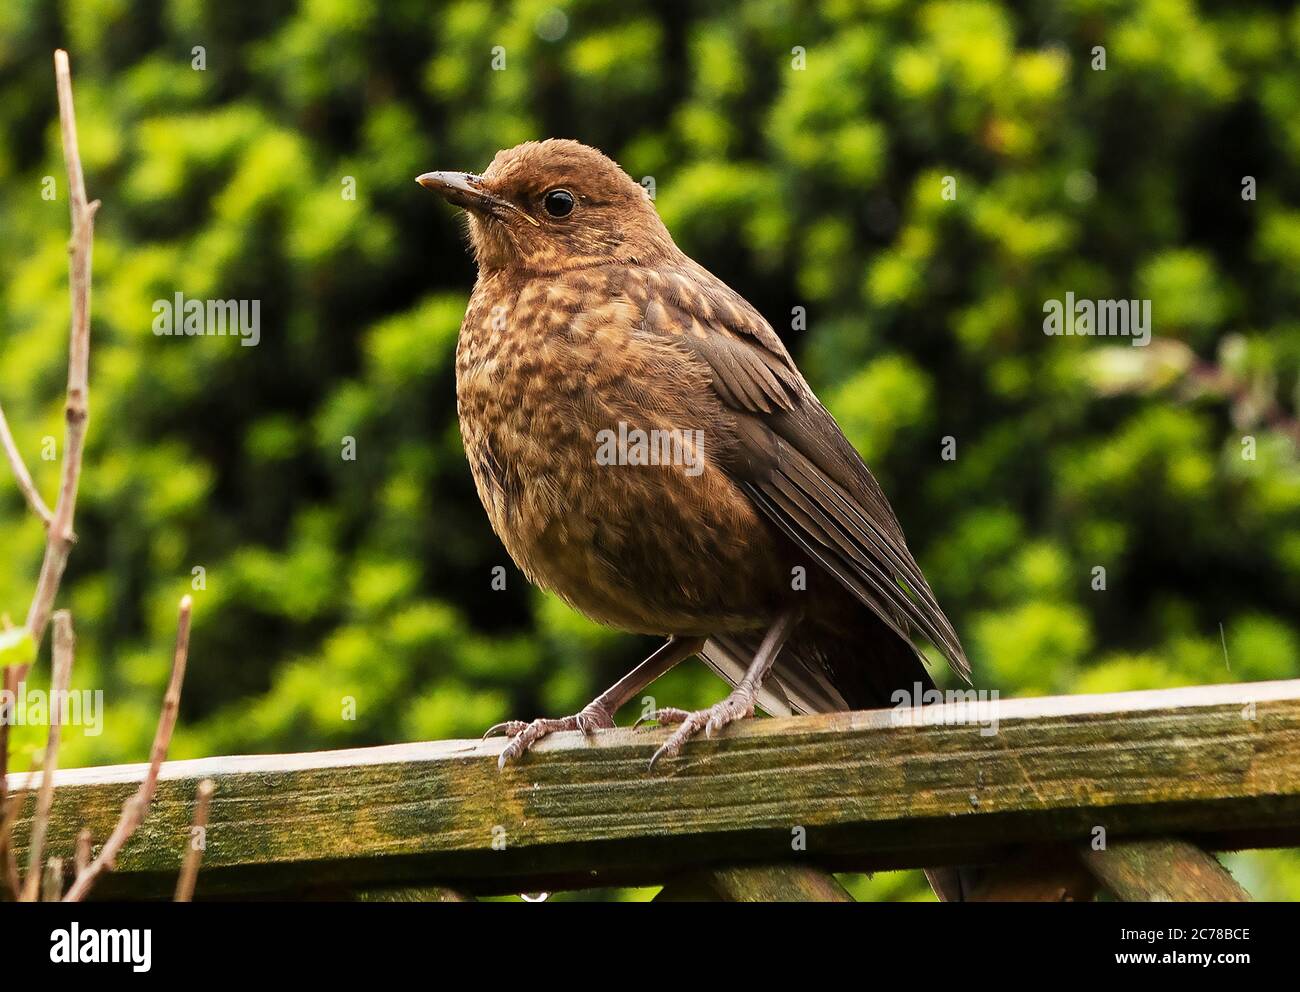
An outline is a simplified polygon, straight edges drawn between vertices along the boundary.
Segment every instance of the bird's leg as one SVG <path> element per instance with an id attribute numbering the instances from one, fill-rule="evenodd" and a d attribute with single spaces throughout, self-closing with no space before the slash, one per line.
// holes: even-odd
<path id="1" fill-rule="evenodd" d="M 504 768 L 508 762 L 521 756 L 537 741 L 554 732 L 577 730 L 589 735 L 596 729 L 608 729 L 614 726 L 614 713 L 650 683 L 682 661 L 700 651 L 706 639 L 697 637 L 686 638 L 670 637 L 668 641 L 635 668 L 575 715 L 554 719 L 539 718 L 530 722 L 514 720 L 495 725 L 484 734 L 484 739 L 500 732 L 511 739 L 497 761 L 500 768 Z"/>
<path id="2" fill-rule="evenodd" d="M 707 737 L 734 721 L 753 715 L 756 695 L 787 639 L 800 618 L 800 612 L 792 610 L 781 614 L 768 631 L 742 679 L 725 699 L 708 709 L 692 712 L 671 708 L 658 709 L 653 719 L 661 725 L 677 724 L 678 728 L 651 758 L 650 769 L 663 757 L 675 757 L 687 741 L 703 729 Z"/>

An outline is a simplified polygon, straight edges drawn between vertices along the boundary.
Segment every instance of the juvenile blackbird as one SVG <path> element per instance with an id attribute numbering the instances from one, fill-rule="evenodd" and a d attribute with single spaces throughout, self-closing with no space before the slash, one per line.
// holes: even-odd
<path id="1" fill-rule="evenodd" d="M 759 707 L 774 715 L 890 706 L 893 691 L 933 686 L 912 636 L 928 639 L 965 680 L 970 670 L 962 645 L 907 547 L 899 522 L 874 477 L 803 378 L 775 331 L 747 301 L 677 248 L 644 189 L 601 152 L 572 140 L 547 140 L 499 152 L 483 175 L 439 171 L 416 180 L 466 211 L 478 276 L 460 332 L 455 365 L 460 429 L 475 482 L 494 529 L 525 575 L 595 621 L 627 631 L 665 636 L 666 644 L 575 716 L 498 725 L 511 740 L 501 756 L 502 767 L 550 732 L 612 727 L 614 712 L 672 666 L 696 653 L 735 688 L 723 701 L 701 712 L 659 708 L 655 720 L 677 727 L 650 762 L 673 757 L 700 729 L 709 734 Z"/>

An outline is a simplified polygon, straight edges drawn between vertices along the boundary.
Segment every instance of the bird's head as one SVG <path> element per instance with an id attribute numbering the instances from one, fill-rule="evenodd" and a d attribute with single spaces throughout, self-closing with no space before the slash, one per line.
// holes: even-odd
<path id="1" fill-rule="evenodd" d="M 632 180 L 614 161 L 595 149 L 572 140 L 554 139 L 526 143 L 498 153 L 484 173 L 429 172 L 415 180 L 468 212 L 470 241 L 481 269 L 515 268 L 544 273 L 610 262 L 645 262 L 673 249 L 673 242 L 643 187 Z"/>

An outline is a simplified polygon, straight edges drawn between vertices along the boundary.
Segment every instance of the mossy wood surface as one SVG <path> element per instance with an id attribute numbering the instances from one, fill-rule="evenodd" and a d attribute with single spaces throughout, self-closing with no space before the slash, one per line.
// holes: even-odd
<path id="1" fill-rule="evenodd" d="M 1178 839 L 1122 841 L 1111 845 L 1104 851 L 1086 851 L 1084 861 L 1100 883 L 1117 898 L 1126 901 L 1193 901 L 1236 902 L 1249 901 L 1250 897 L 1213 855 L 1190 843 Z"/>
<path id="2" fill-rule="evenodd" d="M 699 869 L 778 863 L 865 870 L 998 859 L 1025 844 L 1088 843 L 1100 827 L 1110 840 L 1176 835 L 1210 848 L 1300 843 L 1300 682 L 1275 682 L 1130 693 L 1001 701 L 996 732 L 967 721 L 961 705 L 748 721 L 688 745 L 682 756 L 649 772 L 647 762 L 666 731 L 557 734 L 503 773 L 495 765 L 503 741 L 444 741 L 316 753 L 231 757 L 171 762 L 164 767 L 154 808 L 96 894 L 167 895 L 173 886 L 187 838 L 196 784 L 206 776 L 216 780 L 198 896 L 243 893 L 289 895 L 342 887 L 443 885 L 466 894 L 525 892 L 618 883 L 656 884 Z M 59 771 L 48 854 L 71 858 L 76 831 L 85 824 L 102 843 L 144 770 L 143 764 Z M 16 831 L 20 846 L 28 833 L 25 818 Z M 11 775 L 11 788 L 23 788 L 26 776 Z"/>

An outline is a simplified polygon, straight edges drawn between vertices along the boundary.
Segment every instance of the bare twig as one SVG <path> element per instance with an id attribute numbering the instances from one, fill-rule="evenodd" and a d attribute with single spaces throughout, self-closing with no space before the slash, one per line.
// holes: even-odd
<path id="1" fill-rule="evenodd" d="M 32 511 L 41 519 L 44 526 L 48 529 L 54 516 L 40 495 L 20 453 L 7 421 L 2 407 L 0 407 L 0 444 L 4 449 L 18 485 Z"/>
<path id="2" fill-rule="evenodd" d="M 59 492 L 48 530 L 46 548 L 37 585 L 25 624 L 38 648 L 41 643 L 74 539 L 73 523 L 88 414 L 88 373 L 93 222 L 99 201 L 87 202 L 77 137 L 71 80 L 67 52 L 58 49 L 54 56 L 64 154 L 68 175 L 72 232 L 69 269 L 72 307 L 67 388 L 65 409 L 66 433 Z"/>
<path id="3" fill-rule="evenodd" d="M 74 862 L 75 875 L 79 875 L 84 872 L 91 862 L 93 842 L 91 831 L 87 828 L 83 827 L 78 834 L 75 847 Z"/>
<path id="4" fill-rule="evenodd" d="M 117 824 L 99 854 L 75 880 L 63 901 L 81 901 L 104 871 L 112 869 L 119 852 L 143 820 L 153 799 L 161 766 L 166 756 L 177 717 L 188 652 L 192 605 L 192 598 L 187 594 L 180 602 L 177 636 L 171 678 L 165 695 L 151 752 L 149 769 L 136 794 L 125 803 Z"/>
<path id="5" fill-rule="evenodd" d="M 1227 399 L 1230 405 L 1245 406 L 1252 398 L 1252 385 L 1249 379 L 1235 374 L 1223 365 L 1208 361 L 1195 361 L 1188 373 L 1189 391 L 1194 395 L 1200 391 L 1207 391 Z M 1300 443 L 1300 417 L 1291 417 L 1275 396 L 1270 393 L 1259 406 L 1257 414 L 1258 421 Z"/>
<path id="6" fill-rule="evenodd" d="M 64 880 L 63 859 L 58 857 L 52 857 L 46 866 L 41 889 L 41 900 L 49 902 L 58 901 L 62 894 Z"/>
<path id="7" fill-rule="evenodd" d="M 26 794 L 21 792 L 8 798 L 0 809 L 0 849 L 3 853 L 0 863 L 0 871 L 3 875 L 4 888 L 8 890 L 12 899 L 17 900 L 21 889 L 20 879 L 16 860 L 11 843 L 12 832 L 21 811 Z"/>
<path id="8" fill-rule="evenodd" d="M 29 837 L 28 867 L 21 894 L 21 901 L 37 901 L 41 884 L 41 868 L 53 796 L 54 775 L 57 769 L 64 703 L 70 682 L 75 640 L 69 610 L 59 610 L 54 615 L 53 669 L 49 702 L 49 725 L 45 755 L 42 765 L 41 782 Z"/>
<path id="9" fill-rule="evenodd" d="M 10 800 L 7 790 L 9 728 L 15 714 L 4 714 L 0 722 L 0 890 L 8 889 L 11 898 L 17 900 L 20 890 L 18 867 L 10 842 L 12 828 L 22 801 L 21 795 Z M 9 695 L 5 698 L 16 699 L 18 673 L 14 667 L 0 668 L 0 685 Z"/>
<path id="10" fill-rule="evenodd" d="M 16 715 L 0 708 L 0 803 L 2 803 L 7 793 L 8 749 L 9 728 Z M 7 694 L 4 698 L 12 700 L 15 707 L 18 675 L 16 668 L 12 666 L 0 667 L 0 688 Z"/>
<path id="11" fill-rule="evenodd" d="M 198 873 L 203 854 L 205 843 L 202 839 L 206 829 L 210 801 L 215 788 L 215 782 L 209 778 L 199 782 L 196 794 L 196 807 L 189 835 L 189 841 L 175 893 L 174 902 L 188 902 L 192 900 Z"/>

